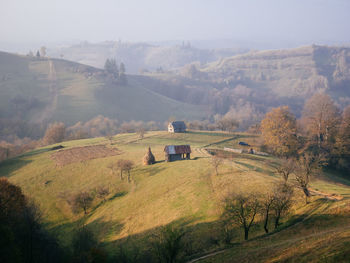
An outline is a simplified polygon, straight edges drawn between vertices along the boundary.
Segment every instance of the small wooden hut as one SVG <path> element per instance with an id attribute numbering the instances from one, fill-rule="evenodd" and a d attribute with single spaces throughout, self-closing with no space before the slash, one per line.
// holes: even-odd
<path id="1" fill-rule="evenodd" d="M 164 147 L 165 156 L 165 160 L 168 162 L 179 160 L 188 159 L 190 159 L 191 150 L 190 145 L 168 145 Z"/>
<path id="2" fill-rule="evenodd" d="M 151 151 L 151 149 L 149 146 L 148 151 L 144 157 L 143 160 L 143 164 L 146 165 L 151 165 L 155 163 L 155 158 Z"/>
<path id="3" fill-rule="evenodd" d="M 168 125 L 168 132 L 173 133 L 181 133 L 186 132 L 186 124 L 182 121 L 173 121 L 175 122 L 170 122 Z"/>

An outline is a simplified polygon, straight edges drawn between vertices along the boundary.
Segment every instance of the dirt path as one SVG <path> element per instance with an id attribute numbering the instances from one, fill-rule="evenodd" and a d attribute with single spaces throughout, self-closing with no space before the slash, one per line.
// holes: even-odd
<path id="1" fill-rule="evenodd" d="M 334 194 L 331 194 L 315 190 L 311 188 L 310 187 L 310 192 L 312 195 L 316 195 L 321 196 L 329 200 L 338 201 L 342 200 L 343 198 L 343 196 Z"/>

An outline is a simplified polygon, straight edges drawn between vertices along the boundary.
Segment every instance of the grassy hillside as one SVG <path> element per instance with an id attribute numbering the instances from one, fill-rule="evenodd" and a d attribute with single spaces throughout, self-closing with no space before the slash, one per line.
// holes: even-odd
<path id="1" fill-rule="evenodd" d="M 49 229 L 57 234 L 63 243 L 70 244 L 72 230 L 83 222 L 92 228 L 110 252 L 116 251 L 118 244 L 131 241 L 143 248 L 148 248 L 150 236 L 163 225 L 172 224 L 185 227 L 188 233 L 186 238 L 191 244 L 190 253 L 200 255 L 208 251 L 221 249 L 220 213 L 223 198 L 230 192 L 245 192 L 264 193 L 269 190 L 274 183 L 282 180 L 272 172 L 279 161 L 274 158 L 241 154 L 226 160 L 219 170 L 220 175 L 216 176 L 208 155 L 202 148 L 221 149 L 225 147 L 237 147 L 239 141 L 243 140 L 258 148 L 258 137 L 247 134 L 228 134 L 208 132 L 191 132 L 184 134 L 169 134 L 165 132 L 149 132 L 141 141 L 136 134 L 121 134 L 114 137 L 112 143 L 105 138 L 101 138 L 64 142 L 62 152 L 78 147 L 100 145 L 117 150 L 119 154 L 96 159 L 87 159 L 64 165 L 57 165 L 52 156 L 57 151 L 50 151 L 51 146 L 33 151 L 0 164 L 0 174 L 19 186 L 40 205 Z M 280 231 L 264 237 L 262 227 L 255 226 L 250 236 L 252 240 L 243 243 L 242 231 L 236 229 L 233 247 L 222 254 L 205 259 L 209 262 L 226 262 L 295 260 L 314 261 L 325 254 L 331 259 L 342 258 L 349 240 L 349 211 L 350 181 L 328 172 L 313 179 L 312 186 L 314 195 L 310 204 L 304 205 L 302 190 L 295 189 L 296 194 L 293 213 L 284 219 L 285 223 Z M 88 216 L 73 214 L 67 201 L 69 197 L 81 191 L 89 191 L 100 186 L 108 186 L 111 191 L 106 202 L 96 198 Z M 168 163 L 164 162 L 163 148 L 167 144 L 190 144 L 192 148 L 191 160 L 187 160 Z M 118 172 L 113 173 L 108 166 L 119 159 L 129 159 L 135 161 L 136 167 L 131 171 L 132 181 L 120 180 Z M 142 158 L 150 145 L 158 163 L 151 166 L 142 166 Z M 340 201 L 330 200 L 332 194 L 342 197 Z M 319 252 L 310 255 L 310 250 Z"/>
<path id="2" fill-rule="evenodd" d="M 57 121 L 62 121 L 69 125 L 73 124 L 79 121 L 87 121 L 101 114 L 102 115 L 122 121 L 127 120 L 164 121 L 173 116 L 183 119 L 199 118 L 204 115 L 202 107 L 190 105 L 173 100 L 153 92 L 147 89 L 130 75 L 128 85 L 114 84 L 100 70 L 87 66 L 59 59 L 37 58 L 21 56 L 0 52 L 0 118 L 21 119 L 37 123 Z"/>

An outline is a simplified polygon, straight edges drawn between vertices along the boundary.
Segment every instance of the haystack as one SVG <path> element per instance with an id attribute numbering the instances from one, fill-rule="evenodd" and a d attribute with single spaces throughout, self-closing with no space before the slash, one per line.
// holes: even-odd
<path id="1" fill-rule="evenodd" d="M 144 157 L 143 160 L 144 165 L 150 165 L 155 163 L 155 158 L 151 151 L 151 150 L 150 146 L 147 153 Z"/>

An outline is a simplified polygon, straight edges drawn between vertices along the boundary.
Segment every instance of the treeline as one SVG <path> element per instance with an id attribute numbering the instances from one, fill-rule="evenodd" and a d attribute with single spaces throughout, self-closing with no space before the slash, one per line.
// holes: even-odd
<path id="1" fill-rule="evenodd" d="M 66 137 L 68 139 L 81 139 L 88 138 L 105 136 L 114 135 L 120 133 L 133 133 L 141 131 L 152 131 L 164 129 L 164 123 L 157 122 L 151 121 L 147 122 L 139 121 L 127 121 L 121 122 L 115 119 L 111 119 L 100 115 L 84 123 L 83 122 L 79 122 L 72 126 L 67 128 Z"/>
<path id="2" fill-rule="evenodd" d="M 266 149 L 275 154 L 282 157 L 299 159 L 308 155 L 312 156 L 312 159 L 321 161 L 323 166 L 329 166 L 350 171 L 350 106 L 348 106 L 341 112 L 337 107 L 332 99 L 326 94 L 320 93 L 315 95 L 306 101 L 301 118 L 298 121 L 295 116 L 287 106 L 278 107 L 271 110 L 262 121 L 260 129 L 264 140 Z"/>
<path id="3" fill-rule="evenodd" d="M 119 83 L 120 84 L 127 84 L 127 77 L 125 73 L 126 71 L 125 66 L 123 62 L 122 61 L 118 67 L 118 65 L 115 59 L 111 58 L 113 59 L 107 59 L 104 66 L 105 73 L 115 82 Z"/>
<path id="4" fill-rule="evenodd" d="M 79 122 L 72 126 L 68 127 L 67 128 L 63 122 L 49 124 L 45 131 L 44 126 L 37 127 L 38 133 L 42 134 L 42 138 L 34 137 L 35 139 L 27 137 L 22 138 L 22 139 L 15 135 L 7 133 L 8 135 L 0 137 L 0 161 L 2 161 L 16 156 L 30 150 L 43 146 L 56 143 L 59 143 L 65 140 L 86 139 L 96 137 L 111 136 L 120 133 L 137 133 L 143 136 L 146 131 L 150 131 L 161 130 L 165 128 L 165 123 L 150 121 L 151 122 L 136 121 L 120 122 L 115 119 L 111 119 L 100 115 L 84 123 L 83 122 Z M 23 122 L 19 122 L 17 128 L 13 129 L 15 130 L 25 129 L 28 126 Z"/>

